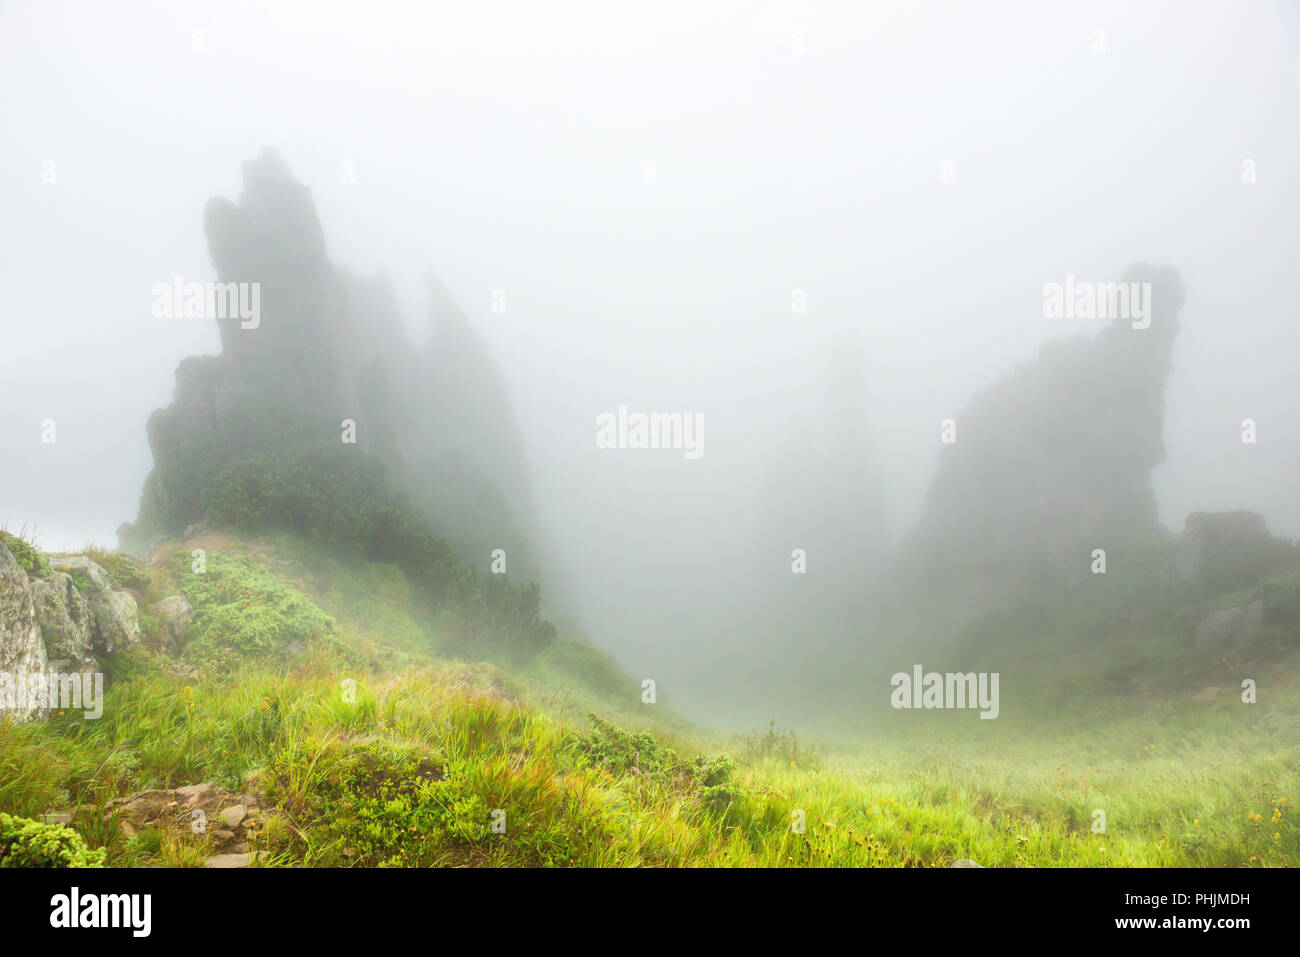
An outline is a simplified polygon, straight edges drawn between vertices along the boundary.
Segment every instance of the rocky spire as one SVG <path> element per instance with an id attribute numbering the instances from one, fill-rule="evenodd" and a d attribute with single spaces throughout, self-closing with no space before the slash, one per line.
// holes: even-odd
<path id="1" fill-rule="evenodd" d="M 1119 317 L 1092 339 L 1081 336 L 1046 343 L 1034 361 L 1024 363 L 973 398 L 967 408 L 955 415 L 956 441 L 944 446 L 922 518 L 903 545 L 899 558 L 899 581 L 919 593 L 942 597 L 956 624 L 978 611 L 1037 590 L 1079 581 L 1089 573 L 1091 550 L 1104 547 L 1112 558 L 1154 540 L 1160 534 L 1150 470 L 1164 458 L 1162 435 L 1165 390 L 1184 292 L 1177 270 L 1137 264 L 1126 270 L 1121 282 L 1150 284 L 1150 326 Z"/>
<path id="2" fill-rule="evenodd" d="M 522 445 L 503 378 L 471 324 L 439 282 L 434 289 L 435 334 L 429 348 L 418 353 L 404 330 L 388 277 L 362 278 L 336 267 L 328 257 L 322 227 L 309 189 L 295 179 L 281 156 L 269 148 L 243 166 L 243 188 L 237 204 L 217 197 L 208 203 L 204 220 L 209 249 L 219 283 L 257 284 L 260 313 L 255 323 L 236 317 L 216 317 L 223 349 L 219 355 L 188 358 L 179 363 L 174 403 L 152 415 L 147 426 L 155 467 L 146 483 L 138 521 L 119 530 L 124 548 L 141 551 L 158 536 L 175 535 L 202 516 L 201 492 L 206 482 L 233 461 L 302 444 L 339 444 L 343 420 L 355 421 L 357 451 L 378 461 L 394 491 L 404 491 L 477 569 L 486 565 L 486 543 L 512 547 L 510 570 L 524 572 L 524 542 L 535 518 Z M 484 541 L 451 532 L 481 529 Z"/>

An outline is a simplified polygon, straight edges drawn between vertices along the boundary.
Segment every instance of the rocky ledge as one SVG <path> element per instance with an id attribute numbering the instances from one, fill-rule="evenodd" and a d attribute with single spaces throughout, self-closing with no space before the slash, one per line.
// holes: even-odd
<path id="1" fill-rule="evenodd" d="M 127 589 L 114 589 L 104 568 L 85 556 L 45 558 L 19 539 L 4 535 L 0 540 L 0 721 L 20 722 L 43 716 L 46 710 L 14 689 L 29 687 L 31 677 L 51 674 L 88 674 L 101 671 L 98 659 L 135 643 L 141 637 L 137 600 Z"/>

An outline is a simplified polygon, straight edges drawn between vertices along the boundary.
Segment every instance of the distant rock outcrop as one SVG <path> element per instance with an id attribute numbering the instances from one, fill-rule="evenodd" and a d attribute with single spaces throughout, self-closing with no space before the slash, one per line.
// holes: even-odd
<path id="1" fill-rule="evenodd" d="M 425 277 L 431 294 L 431 339 L 415 360 L 412 382 L 414 405 L 408 418 L 407 483 L 412 498 L 423 506 L 441 532 L 465 554 L 482 563 L 497 546 L 508 552 L 510 568 L 533 580 L 541 576 L 534 547 L 537 539 L 533 494 L 522 440 L 511 405 L 507 383 L 480 336 L 440 279 L 430 271 Z"/>
<path id="2" fill-rule="evenodd" d="M 186 358 L 178 367 L 174 402 L 151 416 L 147 430 L 155 464 L 143 492 L 138 520 L 118 530 L 123 549 L 140 554 L 159 538 L 173 536 L 204 516 L 203 488 L 229 462 L 309 443 L 338 443 L 345 419 L 355 424 L 355 447 L 381 465 L 387 482 L 407 496 L 473 568 L 486 569 L 491 546 L 508 549 L 512 576 L 537 577 L 526 555 L 535 520 L 526 464 L 505 384 L 482 341 L 441 284 L 434 282 L 434 337 L 426 350 L 416 350 L 405 331 L 389 279 L 357 277 L 331 263 L 310 189 L 293 178 L 285 161 L 271 149 L 243 165 L 243 189 L 237 204 L 224 199 L 210 200 L 204 217 L 209 249 L 220 283 L 258 283 L 261 315 L 252 323 L 235 316 L 216 319 L 223 349 L 219 355 Z"/>
<path id="3" fill-rule="evenodd" d="M 1091 339 L 1082 336 L 1046 343 L 1035 360 L 1024 364 L 974 397 L 967 408 L 954 416 L 956 441 L 944 447 L 922 518 L 899 551 L 898 581 L 909 602 L 942 600 L 947 624 L 957 627 L 980 612 L 1041 590 L 1082 582 L 1089 573 L 1092 550 L 1102 548 L 1114 560 L 1154 542 L 1162 535 L 1149 471 L 1165 457 L 1162 436 L 1165 388 L 1184 290 L 1178 271 L 1139 264 L 1127 269 L 1122 282 L 1151 284 L 1151 313 L 1148 327 L 1120 318 Z"/>
<path id="4" fill-rule="evenodd" d="M 209 201 L 204 218 L 209 248 L 220 283 L 257 283 L 259 312 L 255 321 L 243 322 L 239 316 L 215 317 L 223 349 L 219 355 L 186 358 L 178 367 L 174 402 L 150 416 L 147 429 L 155 467 L 145 485 L 138 522 L 118 530 L 123 547 L 140 553 L 155 536 L 175 534 L 202 515 L 198 496 L 205 482 L 229 457 L 284 447 L 300 436 L 338 434 L 344 418 L 356 422 L 357 447 L 368 449 L 375 433 L 357 390 L 361 374 L 376 359 L 365 330 L 392 318 L 378 310 L 360 315 L 352 298 L 359 284 L 337 271 L 327 258 L 322 230 L 309 190 L 293 178 L 281 156 L 268 149 L 258 159 L 243 164 L 244 188 L 238 205 L 219 198 Z M 377 297 L 372 291 L 360 301 L 372 307 Z M 374 341 L 387 341 L 393 331 L 387 327 Z"/>

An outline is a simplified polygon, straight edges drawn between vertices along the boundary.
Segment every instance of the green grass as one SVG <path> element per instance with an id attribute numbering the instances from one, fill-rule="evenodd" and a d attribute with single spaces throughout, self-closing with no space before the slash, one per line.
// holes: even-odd
<path id="1" fill-rule="evenodd" d="M 194 609 L 195 620 L 185 650 L 186 660 L 208 673 L 229 673 L 251 663 L 256 667 L 269 659 L 299 653 L 343 654 L 346 646 L 336 634 L 334 620 L 298 589 L 280 582 L 263 564 L 250 557 L 214 554 L 206 559 L 206 568 L 201 574 L 193 571 L 190 556 L 181 551 L 171 561 L 176 580 Z"/>
<path id="2" fill-rule="evenodd" d="M 109 866 L 197 866 L 207 852 L 196 836 L 144 831 L 129 840 L 101 810 L 115 796 L 206 781 L 258 792 L 274 813 L 255 842 L 263 866 L 945 866 L 962 857 L 990 866 L 1291 866 L 1299 862 L 1300 686 L 1290 670 L 1260 666 L 1260 704 L 1244 705 L 1235 689 L 1197 700 L 1210 661 L 1181 666 L 1189 675 L 1167 674 L 1186 649 L 1167 635 L 1144 645 L 1095 643 L 1044 650 L 1029 640 L 1005 643 L 992 659 L 1003 661 L 1003 714 L 985 722 L 968 712 L 893 712 L 811 741 L 772 726 L 740 736 L 698 728 L 659 705 L 641 704 L 638 687 L 604 656 L 581 644 L 559 640 L 524 665 L 448 657 L 446 624 L 424 609 L 397 567 L 329 556 L 288 537 L 209 551 L 207 576 L 192 575 L 187 551 L 160 569 L 132 570 L 149 603 L 181 589 L 195 607 L 198 622 L 183 655 L 197 676 L 167 674 L 173 658 L 146 640 L 117 663 L 100 721 L 65 715 L 22 726 L 0 726 L 0 811 L 34 819 L 51 809 L 85 808 L 73 823 L 91 848 L 104 850 Z M 1105 833 L 1092 831 L 1097 809 L 1105 812 Z"/>

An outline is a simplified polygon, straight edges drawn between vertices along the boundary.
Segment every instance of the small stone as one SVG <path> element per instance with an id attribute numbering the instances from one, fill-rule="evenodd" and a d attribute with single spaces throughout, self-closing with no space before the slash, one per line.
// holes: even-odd
<path id="1" fill-rule="evenodd" d="M 236 827 L 245 819 L 247 811 L 245 805 L 241 804 L 237 804 L 233 806 L 225 809 L 220 812 L 221 816 L 231 828 Z"/>
<path id="2" fill-rule="evenodd" d="M 953 868 L 982 868 L 982 865 L 980 865 L 971 859 L 961 859 L 956 861 L 950 866 Z"/>
<path id="3" fill-rule="evenodd" d="M 215 796 L 218 790 L 217 785 L 208 782 L 186 786 L 176 789 L 174 793 L 185 802 L 185 806 L 190 807 L 210 797 Z"/>
<path id="4" fill-rule="evenodd" d="M 253 859 L 253 853 L 220 854 L 209 858 L 202 864 L 206 868 L 222 869 L 243 868 L 249 866 Z"/>

